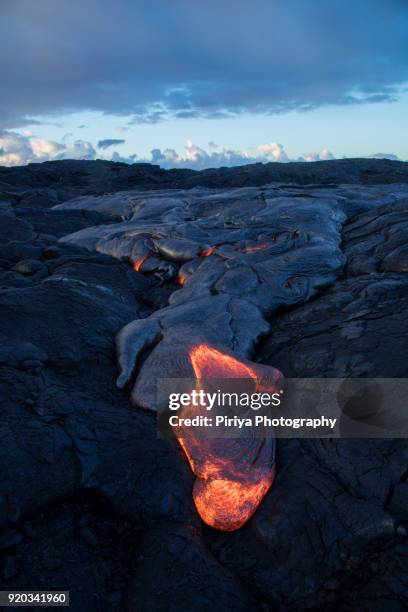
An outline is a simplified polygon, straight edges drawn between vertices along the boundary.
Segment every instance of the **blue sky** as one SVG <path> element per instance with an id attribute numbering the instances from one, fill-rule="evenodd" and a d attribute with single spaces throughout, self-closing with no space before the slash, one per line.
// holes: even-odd
<path id="1" fill-rule="evenodd" d="M 0 66 L 3 84 L 0 106 L 0 164 L 9 165 L 69 157 L 114 159 L 128 162 L 152 160 L 162 166 L 203 167 L 265 161 L 307 160 L 390 154 L 408 160 L 408 3 L 404 0 L 251 0 L 207 0 L 204 4 L 183 0 L 158 0 L 154 3 L 143 0 L 84 0 L 75 2 L 66 0 L 6 0 L 0 7 Z"/>

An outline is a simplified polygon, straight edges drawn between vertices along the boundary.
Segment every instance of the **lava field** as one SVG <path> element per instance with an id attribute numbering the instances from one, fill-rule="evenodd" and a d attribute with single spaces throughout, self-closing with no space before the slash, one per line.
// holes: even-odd
<path id="1" fill-rule="evenodd" d="M 109 162 L 50 162 L 18 168 L 0 168 L 0 475 L 0 582 L 3 589 L 70 589 L 72 610 L 351 610 L 405 610 L 408 593 L 408 442 L 404 439 L 186 440 L 157 438 L 157 379 L 162 378 L 253 378 L 263 389 L 276 389 L 281 378 L 407 378 L 408 368 L 408 163 L 379 160 L 343 160 L 311 163 L 265 164 L 205 171 L 165 171 L 147 164 L 128 165 Z"/>

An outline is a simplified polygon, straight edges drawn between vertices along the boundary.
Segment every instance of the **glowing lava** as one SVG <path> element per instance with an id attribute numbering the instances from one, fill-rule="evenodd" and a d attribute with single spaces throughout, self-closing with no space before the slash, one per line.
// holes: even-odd
<path id="1" fill-rule="evenodd" d="M 218 247 L 216 246 L 212 246 L 208 248 L 201 251 L 200 256 L 203 257 L 207 257 L 212 255 Z"/>
<path id="2" fill-rule="evenodd" d="M 198 345 L 191 350 L 190 357 L 196 379 L 217 378 L 250 378 L 256 380 L 257 376 L 254 370 L 231 355 L 225 354 L 214 348 L 204 344 Z"/>
<path id="3" fill-rule="evenodd" d="M 139 273 L 144 262 L 148 259 L 150 255 L 148 254 L 144 256 L 137 261 L 133 263 L 133 269 Z"/>
<path id="4" fill-rule="evenodd" d="M 259 245 L 248 246 L 244 247 L 240 250 L 245 253 L 250 253 L 262 250 L 274 245 L 271 241 L 266 243 L 258 244 Z"/>
<path id="5" fill-rule="evenodd" d="M 178 278 L 178 282 L 181 286 L 185 284 L 186 280 L 186 276 L 182 275 L 179 275 Z"/>
<path id="6" fill-rule="evenodd" d="M 193 472 L 197 478 L 193 488 L 193 499 L 198 512 L 203 521 L 211 527 L 226 531 L 233 531 L 245 524 L 254 513 L 273 482 L 275 474 L 274 461 L 274 440 L 257 438 L 199 438 L 189 431 L 178 428 L 178 440 L 187 457 Z M 269 390 L 276 390 L 276 383 L 281 377 L 280 372 L 272 368 L 259 367 L 255 364 L 251 367 L 232 356 L 224 353 L 215 348 L 203 344 L 194 347 L 189 354 L 197 382 L 201 379 L 245 378 L 254 381 L 254 391 L 265 385 L 265 375 L 269 382 Z M 201 408 L 187 406 L 183 412 L 183 416 L 195 416 Z"/>

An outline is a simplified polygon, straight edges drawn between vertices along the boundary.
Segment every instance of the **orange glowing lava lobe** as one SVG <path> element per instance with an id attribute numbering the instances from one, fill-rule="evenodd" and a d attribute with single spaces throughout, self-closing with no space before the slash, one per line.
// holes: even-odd
<path id="1" fill-rule="evenodd" d="M 182 275 L 179 275 L 178 278 L 178 282 L 180 285 L 184 285 L 186 281 L 186 276 Z"/>
<path id="2" fill-rule="evenodd" d="M 186 455 L 196 479 L 193 489 L 193 499 L 198 512 L 204 522 L 214 528 L 226 531 L 232 531 L 238 529 L 249 520 L 273 483 L 275 474 L 273 454 L 274 446 L 274 439 L 246 438 L 196 438 L 190 428 L 186 435 L 178 434 L 178 440 Z M 203 344 L 194 347 L 189 354 L 196 379 L 227 378 L 252 379 L 255 383 L 255 390 L 261 388 L 259 377 L 254 368 L 212 347 Z M 267 368 L 269 381 L 275 381 L 269 385 L 269 390 L 275 389 L 275 383 L 280 377 L 280 373 L 273 368 Z M 192 416 L 196 413 L 190 406 L 182 416 Z M 261 377 L 265 376 L 265 367 L 260 365 Z"/>
<path id="3" fill-rule="evenodd" d="M 150 255 L 149 254 L 142 257 L 142 258 L 137 261 L 133 263 L 133 269 L 139 273 L 144 262 L 148 259 Z"/>
<path id="4" fill-rule="evenodd" d="M 212 246 L 208 248 L 201 251 L 200 256 L 203 257 L 207 257 L 212 255 L 218 247 L 216 246 Z"/>

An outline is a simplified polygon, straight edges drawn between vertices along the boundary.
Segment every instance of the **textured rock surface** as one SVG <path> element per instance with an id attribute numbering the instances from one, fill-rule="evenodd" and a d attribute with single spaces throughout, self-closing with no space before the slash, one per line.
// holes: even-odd
<path id="1" fill-rule="evenodd" d="M 57 162 L 17 169 L 0 169 L 0 455 L 0 581 L 3 588 L 71 588 L 72 609 L 215 609 L 338 609 L 403 610 L 408 592 L 408 447 L 406 441 L 283 440 L 277 448 L 277 479 L 252 519 L 236 533 L 221 533 L 204 526 L 196 514 L 191 495 L 194 477 L 178 444 L 156 438 L 155 414 L 140 407 L 154 408 L 154 378 L 185 373 L 191 367 L 187 354 L 192 343 L 205 342 L 240 358 L 278 367 L 286 376 L 407 377 L 407 317 L 408 303 L 407 248 L 408 176 L 406 164 L 376 160 L 344 160 L 314 164 L 258 165 L 228 170 L 162 172 L 159 168 L 94 162 Z M 116 385 L 115 337 L 119 348 L 120 387 Z"/>

